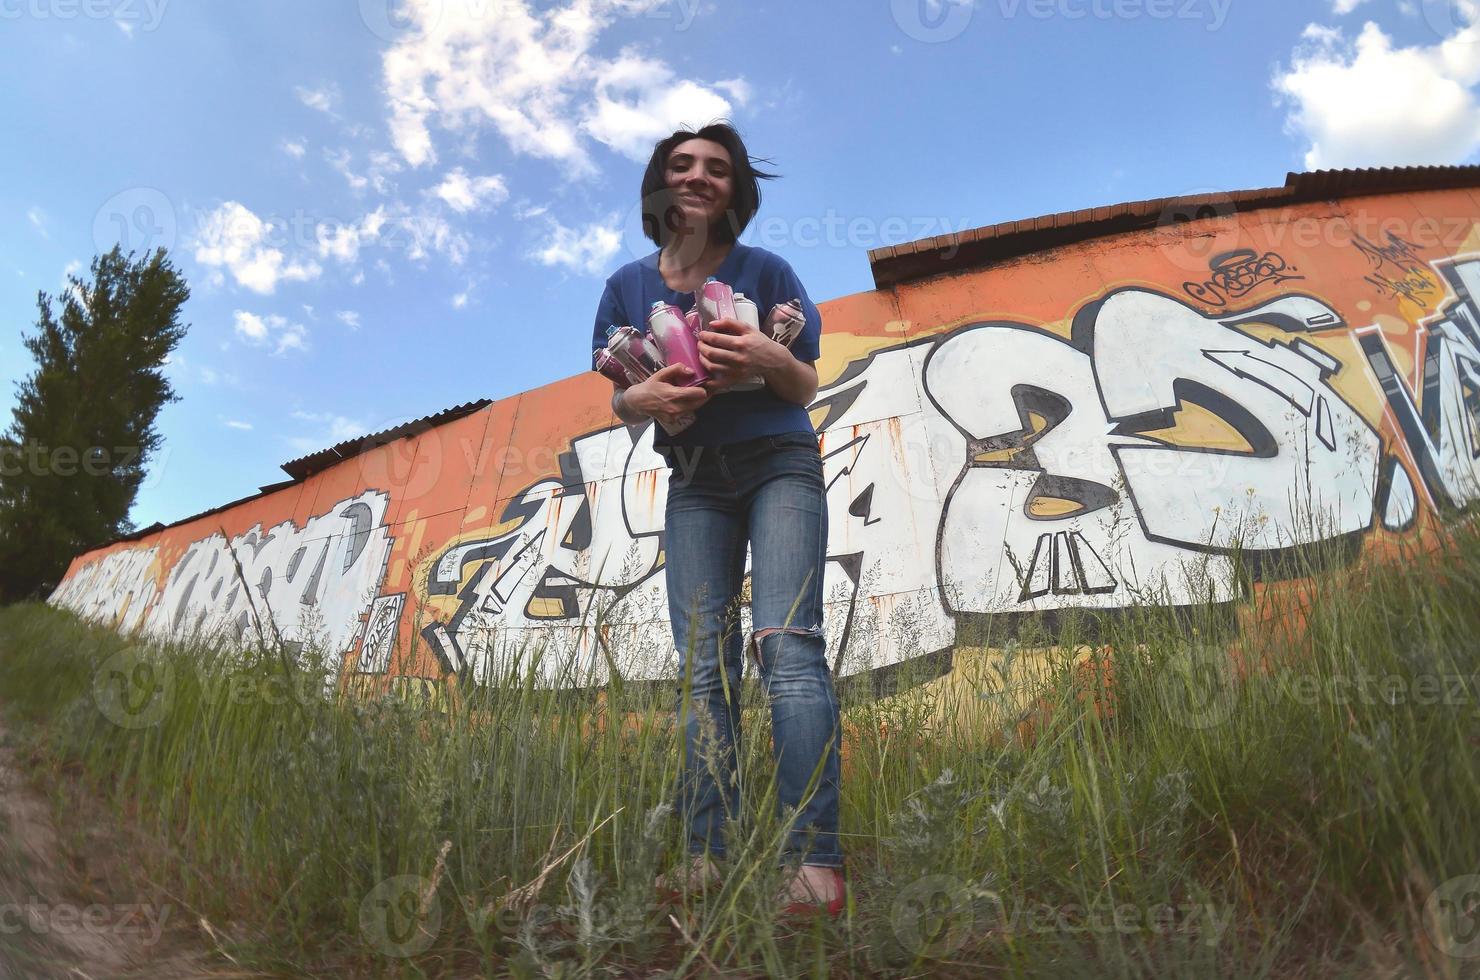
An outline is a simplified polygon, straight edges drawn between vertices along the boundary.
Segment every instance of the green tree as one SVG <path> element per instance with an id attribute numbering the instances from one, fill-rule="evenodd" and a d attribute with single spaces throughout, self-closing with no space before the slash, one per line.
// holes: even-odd
<path id="1" fill-rule="evenodd" d="M 0 438 L 0 601 L 46 596 L 53 589 L 76 554 L 134 530 L 128 515 L 151 458 L 162 442 L 154 422 L 162 406 L 178 399 L 162 368 L 189 328 L 179 323 L 179 311 L 190 291 L 162 248 L 137 260 L 117 247 L 92 261 L 90 283 L 70 275 L 56 315 L 53 297 L 39 291 L 36 333 L 23 341 L 37 362 L 33 373 L 18 386 L 11 427 Z"/>

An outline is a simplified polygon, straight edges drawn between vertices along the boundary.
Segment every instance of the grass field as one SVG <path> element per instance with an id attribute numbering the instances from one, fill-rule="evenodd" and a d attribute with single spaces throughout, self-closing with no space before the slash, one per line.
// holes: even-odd
<path id="1" fill-rule="evenodd" d="M 733 828 L 726 886 L 670 910 L 653 903 L 652 879 L 678 857 L 679 830 L 665 806 L 679 760 L 668 694 L 616 684 L 600 698 L 561 702 L 515 677 L 436 706 L 395 699 L 321 698 L 325 678 L 265 648 L 234 661 L 216 647 L 142 645 L 39 605 L 0 610 L 0 708 L 33 784 L 46 790 L 61 826 L 84 814 L 118 823 L 138 845 L 127 861 L 134 894 L 170 904 L 226 968 L 276 974 L 427 976 L 823 975 L 950 976 L 1468 976 L 1480 971 L 1480 857 L 1480 535 L 1462 528 L 1450 542 L 1372 567 L 1318 561 L 1300 587 L 1264 590 L 1234 618 L 1224 608 L 1132 609 L 1110 618 L 1061 617 L 1051 640 L 1026 632 L 959 659 L 990 664 L 995 684 L 930 681 L 882 698 L 848 687 L 842 819 L 853 897 L 843 919 L 795 926 L 772 915 L 779 841 L 763 693 L 748 686 L 741 769 L 747 819 Z"/>

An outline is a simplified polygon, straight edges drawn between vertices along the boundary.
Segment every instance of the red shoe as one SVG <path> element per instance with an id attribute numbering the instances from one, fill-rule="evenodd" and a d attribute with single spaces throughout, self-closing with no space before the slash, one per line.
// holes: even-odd
<path id="1" fill-rule="evenodd" d="M 655 881 L 655 893 L 659 904 L 678 904 L 686 892 L 701 892 L 719 884 L 722 878 L 722 871 L 713 861 L 703 855 L 690 855 L 687 859 Z"/>
<path id="2" fill-rule="evenodd" d="M 831 873 L 836 891 L 836 897 L 824 903 L 821 899 L 793 901 L 783 906 L 781 916 L 791 918 L 809 918 L 824 915 L 834 919 L 841 915 L 847 901 L 847 885 L 846 876 L 842 868 L 825 868 Z M 787 878 L 787 886 L 783 891 L 783 902 L 790 893 L 791 887 L 800 871 L 792 871 Z M 807 886 L 806 891 L 815 895 L 814 890 Z"/>

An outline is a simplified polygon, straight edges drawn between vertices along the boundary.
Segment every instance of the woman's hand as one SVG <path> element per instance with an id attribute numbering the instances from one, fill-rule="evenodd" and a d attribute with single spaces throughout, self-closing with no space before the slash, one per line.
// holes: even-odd
<path id="1" fill-rule="evenodd" d="M 709 399 L 710 392 L 702 386 L 682 386 L 678 384 L 692 376 L 692 370 L 685 365 L 676 363 L 660 369 L 645 381 L 626 389 L 623 397 L 624 403 L 670 428 L 677 428 L 684 416 L 691 414 Z"/>
<path id="2" fill-rule="evenodd" d="M 731 318 L 721 318 L 710 322 L 708 329 L 698 332 L 700 361 L 713 377 L 701 385 L 711 393 L 721 391 L 736 383 L 785 365 L 793 356 L 788 348 L 738 320 Z"/>

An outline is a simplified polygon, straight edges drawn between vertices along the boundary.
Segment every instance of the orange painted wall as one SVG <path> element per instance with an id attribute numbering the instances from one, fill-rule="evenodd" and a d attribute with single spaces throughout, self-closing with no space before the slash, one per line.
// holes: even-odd
<path id="1" fill-rule="evenodd" d="M 1140 570 L 1196 567 L 1238 604 L 1225 535 L 1239 500 L 1261 501 L 1264 511 L 1241 514 L 1261 553 L 1333 538 L 1379 550 L 1469 506 L 1475 498 L 1480 431 L 1480 296 L 1478 192 L 1455 190 L 1360 197 L 1237 214 L 1102 239 L 825 302 L 819 394 L 812 407 L 829 477 L 828 651 L 841 675 L 881 670 L 955 645 L 962 626 L 980 616 L 1121 607 L 1149 585 Z M 651 449 L 651 429 L 629 430 L 609 412 L 610 383 L 585 371 L 344 461 L 299 483 L 212 515 L 77 556 L 52 601 L 117 628 L 180 636 L 197 629 L 250 637 L 257 626 L 229 556 L 233 550 L 285 639 L 327 644 L 349 678 L 483 676 L 508 664 L 519 642 L 545 646 L 545 683 L 603 684 L 609 676 L 604 644 L 625 676 L 661 680 L 677 668 L 666 621 L 660 530 L 667 471 Z M 1341 512 L 1329 533 L 1282 526 L 1280 473 L 1322 473 L 1313 489 Z M 1157 478 L 1148 462 L 1161 458 L 1195 474 Z M 1387 360 L 1398 387 L 1384 391 L 1378 361 Z"/>

